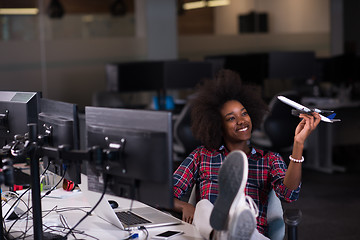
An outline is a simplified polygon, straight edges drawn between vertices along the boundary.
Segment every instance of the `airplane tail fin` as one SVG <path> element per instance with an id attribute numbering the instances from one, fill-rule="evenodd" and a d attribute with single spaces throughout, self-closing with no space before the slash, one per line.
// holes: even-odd
<path id="1" fill-rule="evenodd" d="M 336 114 L 337 113 L 334 113 L 328 116 L 327 117 L 332 120 L 335 118 Z"/>
<path id="2" fill-rule="evenodd" d="M 338 122 L 342 120 L 338 119 L 335 119 L 336 113 L 334 113 L 326 117 L 330 119 L 332 123 L 334 122 Z"/>

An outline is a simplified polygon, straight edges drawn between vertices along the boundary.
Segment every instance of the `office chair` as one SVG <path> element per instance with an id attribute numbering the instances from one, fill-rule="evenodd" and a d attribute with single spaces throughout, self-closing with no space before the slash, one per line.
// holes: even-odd
<path id="1" fill-rule="evenodd" d="M 191 128 L 191 117 L 190 104 L 189 102 L 185 104 L 180 113 L 177 117 L 174 123 L 174 137 L 175 141 L 174 146 L 174 151 L 177 156 L 181 161 L 187 157 L 195 148 L 201 145 L 201 143 L 199 140 L 195 139 L 192 133 Z"/>
<path id="2" fill-rule="evenodd" d="M 258 132 L 253 133 L 251 141 L 252 145 L 261 149 L 270 151 L 277 152 L 282 156 L 286 162 L 287 158 L 291 153 L 296 126 L 298 125 L 299 119 L 291 115 L 292 108 L 278 100 L 277 96 L 281 95 L 298 102 L 300 101 L 300 97 L 296 91 L 289 91 L 280 93 L 273 97 L 269 104 L 270 113 L 265 116 L 262 127 Z M 282 215 L 282 210 L 281 203 L 274 193 L 270 193 L 269 198 L 269 210 L 271 213 L 268 212 L 269 232 L 271 239 L 283 239 L 282 235 L 283 235 L 286 224 L 287 228 L 288 239 L 297 239 L 297 227 L 301 220 L 302 216 L 301 210 L 297 209 L 286 209 Z M 269 226 L 274 223 L 273 227 Z"/>
<path id="3" fill-rule="evenodd" d="M 280 93 L 273 97 L 269 104 L 269 113 L 265 117 L 261 129 L 255 130 L 252 135 L 252 139 L 250 140 L 252 145 L 261 149 L 270 151 L 277 152 L 286 160 L 286 156 L 290 154 L 292 146 L 296 127 L 300 120 L 296 117 L 291 115 L 292 108 L 278 100 L 277 96 L 281 95 L 298 102 L 300 100 L 300 96 L 294 91 L 288 91 Z"/>

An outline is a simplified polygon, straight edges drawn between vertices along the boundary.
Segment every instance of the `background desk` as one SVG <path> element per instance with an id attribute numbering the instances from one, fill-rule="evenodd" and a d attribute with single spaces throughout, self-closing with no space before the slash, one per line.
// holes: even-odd
<path id="1" fill-rule="evenodd" d="M 93 214 L 87 218 L 75 229 L 79 231 L 84 231 L 88 236 L 81 234 L 75 234 L 76 238 L 81 239 L 105 239 L 109 240 L 114 239 L 122 239 L 127 237 L 128 233 L 112 225 Z M 53 197 L 45 197 L 42 201 L 42 205 L 43 217 L 46 211 L 50 210 L 57 206 L 58 209 L 65 208 L 83 208 L 87 207 L 84 211 L 90 211 L 90 206 L 86 199 L 81 192 L 66 192 L 62 189 L 58 189 L 49 195 Z M 148 229 L 149 234 L 148 239 L 157 234 L 169 230 L 180 230 L 184 231 L 184 234 L 171 238 L 177 240 L 185 239 L 198 240 L 203 239 L 193 225 L 183 222 L 182 224 L 163 227 L 149 228 Z M 59 213 L 53 212 L 43 218 L 43 224 L 48 226 L 61 225 L 60 220 L 60 213 L 64 216 L 69 226 L 74 226 L 86 213 L 78 209 Z M 131 201 L 130 200 L 114 196 L 106 195 L 108 199 L 114 200 L 118 202 L 121 209 L 129 209 Z M 27 222 L 17 222 L 11 230 L 12 231 L 24 231 Z M 135 201 L 133 202 L 133 208 L 143 207 L 145 204 Z M 138 231 L 140 237 L 136 239 L 145 239 L 145 233 L 139 230 Z M 32 231 L 32 223 L 31 219 L 28 223 L 28 228 L 30 228 L 28 235 L 31 235 Z M 26 194 L 22 199 L 26 202 L 30 194 Z M 69 235 L 67 239 L 75 239 L 73 235 Z M 61 235 L 65 235 L 69 230 L 64 230 Z M 6 223 L 7 227 L 11 226 L 11 221 Z M 19 207 L 23 209 L 25 205 L 21 203 Z M 30 236 L 25 239 L 33 239 Z M 54 198 L 56 195 L 59 198 Z"/>
<path id="2" fill-rule="evenodd" d="M 306 143 L 306 160 L 304 166 L 324 172 L 331 173 L 335 171 L 345 171 L 346 161 L 348 159 L 340 159 L 343 161 L 341 165 L 334 164 L 333 159 L 333 146 L 341 146 L 360 145 L 360 137 L 359 139 L 360 131 L 360 101 L 341 100 L 332 98 L 319 98 L 309 97 L 302 99 L 302 104 L 309 107 L 327 110 L 333 110 L 337 113 L 336 118 L 340 118 L 342 122 L 328 123 L 321 122 L 317 129 L 310 135 Z"/>

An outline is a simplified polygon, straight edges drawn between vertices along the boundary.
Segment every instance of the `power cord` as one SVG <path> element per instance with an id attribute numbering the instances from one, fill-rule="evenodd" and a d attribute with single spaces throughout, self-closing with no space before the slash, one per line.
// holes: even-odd
<path id="1" fill-rule="evenodd" d="M 108 179 L 106 173 L 104 176 L 104 185 L 102 194 L 100 198 L 93 208 L 82 217 L 69 231 L 63 238 L 65 240 L 69 234 L 72 234 L 73 230 L 76 229 L 77 226 L 89 216 L 100 203 L 102 200 L 105 194 L 107 189 Z"/>
<path id="2" fill-rule="evenodd" d="M 44 196 L 41 197 L 42 200 L 45 196 L 46 196 L 50 194 L 60 183 L 63 180 L 66 173 L 66 167 L 64 171 L 64 172 L 61 178 L 57 184 L 47 192 L 46 192 Z M 32 206 L 28 208 L 27 211 L 26 211 L 20 215 L 18 219 L 15 220 L 9 228 L 7 232 L 10 232 L 11 228 L 13 227 L 18 220 L 19 219 L 29 212 L 32 208 Z M 28 188 L 25 192 L 29 190 Z"/>

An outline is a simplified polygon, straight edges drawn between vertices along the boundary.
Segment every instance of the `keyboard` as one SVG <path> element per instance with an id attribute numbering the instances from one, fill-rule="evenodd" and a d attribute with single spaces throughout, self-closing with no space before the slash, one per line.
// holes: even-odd
<path id="1" fill-rule="evenodd" d="M 133 225 L 149 223 L 151 222 L 137 215 L 130 211 L 123 211 L 121 212 L 116 212 L 116 214 L 120 221 L 126 225 Z"/>

